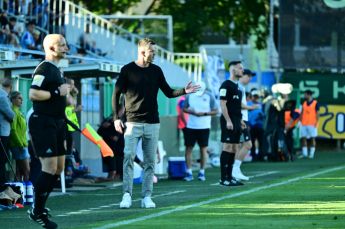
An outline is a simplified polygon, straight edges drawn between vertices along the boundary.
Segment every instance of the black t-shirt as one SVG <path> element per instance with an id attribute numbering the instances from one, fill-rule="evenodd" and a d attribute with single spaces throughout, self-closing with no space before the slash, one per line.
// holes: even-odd
<path id="1" fill-rule="evenodd" d="M 241 119 L 242 117 L 241 110 L 242 92 L 238 84 L 230 80 L 225 80 L 222 84 L 220 88 L 220 100 L 226 100 L 227 102 L 226 104 L 228 112 L 230 119 L 237 118 L 237 119 Z"/>
<path id="2" fill-rule="evenodd" d="M 33 79 L 32 83 L 31 88 L 39 90 L 52 91 L 56 90 L 59 86 L 63 84 L 64 82 L 63 74 L 56 65 L 48 61 L 42 61 L 36 68 L 33 74 Z M 37 113 L 55 117 L 58 118 L 65 118 L 66 96 L 60 96 L 54 97 L 53 95 L 49 100 L 41 101 L 33 101 L 33 109 L 35 113 Z"/>
<path id="3" fill-rule="evenodd" d="M 140 67 L 134 62 L 132 62 L 122 67 L 119 78 L 116 83 L 115 88 L 115 103 L 114 118 L 117 119 L 117 113 L 119 109 L 119 97 L 121 93 L 125 93 L 125 114 L 128 122 L 151 123 L 159 123 L 159 118 L 157 98 L 159 88 L 169 98 L 176 97 L 185 94 L 184 89 L 174 90 L 169 86 L 160 67 L 154 64 L 151 64 L 147 67 Z"/>

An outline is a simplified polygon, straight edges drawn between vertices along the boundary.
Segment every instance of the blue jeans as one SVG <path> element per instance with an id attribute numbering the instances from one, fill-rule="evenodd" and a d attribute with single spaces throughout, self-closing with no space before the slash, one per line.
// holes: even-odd
<path id="1" fill-rule="evenodd" d="M 144 176 L 142 186 L 142 196 L 144 197 L 152 195 L 153 187 L 153 178 L 155 167 L 155 161 L 157 149 L 159 135 L 160 123 L 154 124 L 127 122 L 126 125 L 127 127 L 124 135 L 125 141 L 124 155 L 123 168 L 123 192 L 129 192 L 132 196 L 133 182 L 133 170 L 134 166 L 133 163 L 136 153 L 138 142 L 142 138 L 142 146 L 144 162 Z"/>

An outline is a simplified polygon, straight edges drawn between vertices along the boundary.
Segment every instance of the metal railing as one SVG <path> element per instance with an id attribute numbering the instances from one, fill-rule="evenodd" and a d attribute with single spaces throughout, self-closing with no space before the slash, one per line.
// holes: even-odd
<path id="1" fill-rule="evenodd" d="M 64 6 L 64 8 L 59 12 L 63 12 L 65 19 L 57 21 L 59 23 L 70 24 L 80 29 L 82 25 L 84 30 L 85 30 L 87 22 L 90 23 L 92 33 L 104 35 L 111 38 L 113 47 L 116 41 L 116 37 L 118 36 L 132 43 L 136 49 L 137 42 L 143 37 L 141 37 L 113 24 L 113 23 L 108 20 L 89 11 L 84 8 L 66 0 L 56 0 L 59 2 L 58 6 Z M 167 50 L 157 45 L 156 48 L 157 52 L 157 56 L 161 58 L 166 61 L 176 64 L 185 70 L 191 80 L 197 81 L 201 80 L 202 63 L 202 59 L 200 53 L 174 53 Z M 53 25 L 58 28 L 62 28 L 62 24 Z"/>

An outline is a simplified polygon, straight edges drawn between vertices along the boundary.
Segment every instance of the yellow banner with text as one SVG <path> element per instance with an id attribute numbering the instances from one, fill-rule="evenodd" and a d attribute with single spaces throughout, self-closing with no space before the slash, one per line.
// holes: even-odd
<path id="1" fill-rule="evenodd" d="M 319 111 L 320 118 L 319 119 L 318 133 L 318 137 L 321 137 L 335 139 L 345 139 L 345 106 L 337 105 L 321 105 Z"/>

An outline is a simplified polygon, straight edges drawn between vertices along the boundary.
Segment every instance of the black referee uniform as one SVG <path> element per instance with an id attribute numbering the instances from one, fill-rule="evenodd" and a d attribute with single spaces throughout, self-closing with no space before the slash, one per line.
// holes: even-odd
<path id="1" fill-rule="evenodd" d="M 225 119 L 222 114 L 220 118 L 221 130 L 221 142 L 227 144 L 239 144 L 242 132 L 241 123 L 242 116 L 241 111 L 242 92 L 239 87 L 238 83 L 231 80 L 227 80 L 222 83 L 220 90 L 220 100 L 226 100 L 226 108 L 228 112 L 230 118 L 233 125 L 233 129 L 231 130 L 227 128 L 227 124 Z M 242 183 L 235 180 L 232 176 L 232 168 L 236 152 L 228 152 L 223 150 L 220 157 L 221 177 L 220 184 L 227 186 L 234 186 L 243 185 Z"/>
<path id="2" fill-rule="evenodd" d="M 221 142 L 225 143 L 236 144 L 240 143 L 240 137 L 242 132 L 241 125 L 241 121 L 242 117 L 241 110 L 242 92 L 238 84 L 230 80 L 225 80 L 222 84 L 220 88 L 220 100 L 226 100 L 226 105 L 228 112 L 230 118 L 233 124 L 233 130 L 227 129 L 226 120 L 222 114 L 220 118 L 221 130 Z"/>
<path id="3" fill-rule="evenodd" d="M 64 82 L 63 74 L 54 63 L 48 61 L 44 61 L 38 65 L 33 74 L 33 81 L 31 87 L 33 89 L 49 91 L 52 96 L 49 100 L 41 101 L 33 101 L 33 108 L 34 112 L 31 116 L 29 122 L 29 127 L 37 156 L 42 157 L 51 157 L 65 155 L 66 151 L 64 147 L 64 143 L 66 130 L 65 118 L 66 96 L 60 96 L 60 93 L 58 89 Z"/>
<path id="4" fill-rule="evenodd" d="M 49 91 L 51 95 L 50 99 L 43 101 L 33 101 L 33 109 L 34 111 L 29 120 L 29 128 L 33 145 L 34 151 L 38 157 L 44 158 L 51 157 L 56 157 L 65 155 L 66 151 L 64 147 L 64 142 L 66 134 L 65 112 L 66 102 L 66 96 L 60 96 L 59 86 L 65 83 L 64 82 L 63 74 L 54 63 L 47 61 L 43 61 L 38 65 L 33 74 L 32 89 Z M 47 211 L 45 208 L 45 203 L 50 193 L 53 189 L 55 183 L 59 177 L 59 175 L 50 174 L 42 170 L 34 185 L 35 187 L 35 203 L 34 210 L 35 214 L 39 215 Z"/>

